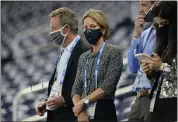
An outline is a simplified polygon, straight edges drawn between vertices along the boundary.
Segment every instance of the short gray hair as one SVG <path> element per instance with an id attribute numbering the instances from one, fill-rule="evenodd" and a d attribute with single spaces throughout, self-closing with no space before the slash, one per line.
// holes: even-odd
<path id="1" fill-rule="evenodd" d="M 60 22 L 62 26 L 66 25 L 66 24 L 70 26 L 71 30 L 74 34 L 78 34 L 78 20 L 76 15 L 71 9 L 64 7 L 62 8 L 60 8 L 53 11 L 52 12 L 50 15 L 50 17 L 59 16 Z"/>

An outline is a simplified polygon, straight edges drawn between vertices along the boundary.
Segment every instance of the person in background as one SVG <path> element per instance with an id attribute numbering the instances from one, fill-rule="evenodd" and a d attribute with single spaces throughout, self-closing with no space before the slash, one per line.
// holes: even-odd
<path id="1" fill-rule="evenodd" d="M 116 112 L 114 102 L 116 87 L 121 75 L 123 65 L 123 61 L 121 51 L 119 47 L 107 43 L 107 39 L 109 39 L 109 24 L 107 19 L 102 11 L 98 10 L 90 9 L 84 14 L 83 19 L 83 23 L 84 33 L 86 40 L 93 46 L 90 50 L 84 53 L 80 57 L 77 71 L 77 75 L 72 89 L 72 97 L 74 105 L 73 110 L 74 114 L 78 117 L 78 121 L 82 121 L 87 122 L 89 121 L 94 122 L 117 122 Z"/>
<path id="2" fill-rule="evenodd" d="M 50 35 L 55 43 L 60 46 L 60 52 L 55 65 L 56 66 L 49 82 L 48 93 L 48 100 L 45 102 L 41 102 L 36 108 L 37 114 L 41 116 L 47 111 L 47 121 L 50 122 L 71 122 L 76 120 L 76 118 L 72 110 L 73 106 L 73 103 L 71 97 L 71 92 L 73 84 L 75 80 L 78 62 L 80 55 L 84 52 L 88 50 L 87 48 L 83 43 L 83 41 L 78 34 L 78 20 L 75 13 L 71 10 L 68 8 L 63 7 L 65 8 L 60 8 L 53 11 L 50 15 L 51 19 L 50 20 L 50 26 L 51 30 Z"/>
<path id="3" fill-rule="evenodd" d="M 156 47 L 155 52 L 152 57 L 148 55 L 145 54 L 145 58 L 141 60 L 142 63 L 147 65 L 142 65 L 142 68 L 145 73 L 150 77 L 150 79 L 154 81 L 154 83 L 151 94 L 151 99 L 152 97 L 150 108 L 150 113 L 148 117 L 148 122 L 170 122 L 177 121 L 177 1 L 161 1 L 156 4 L 151 13 L 154 18 L 154 20 L 159 26 L 158 30 L 157 28 L 157 32 Z"/>
<path id="4" fill-rule="evenodd" d="M 154 51 L 156 44 L 156 31 L 154 25 L 143 31 L 143 26 L 147 21 L 145 18 L 145 17 L 155 2 L 156 1 L 150 1 L 140 0 L 139 3 L 139 14 L 136 18 L 135 23 L 134 35 L 132 40 L 131 41 L 130 47 L 128 53 L 128 64 L 130 72 L 135 73 L 137 73 L 137 75 L 133 85 L 133 91 L 137 94 L 135 102 L 131 107 L 131 110 L 129 114 L 128 120 L 132 122 L 133 121 L 139 121 L 144 122 L 147 118 L 149 111 L 150 99 L 147 97 L 148 95 L 151 91 L 152 85 L 153 85 L 147 77 L 147 76 L 143 71 L 140 65 L 141 65 L 139 60 L 135 57 L 135 54 L 144 53 L 145 53 L 151 56 Z"/>

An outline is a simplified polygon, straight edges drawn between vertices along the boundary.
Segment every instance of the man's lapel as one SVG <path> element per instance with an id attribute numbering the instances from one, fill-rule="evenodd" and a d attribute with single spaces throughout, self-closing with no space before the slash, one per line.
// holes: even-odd
<path id="1" fill-rule="evenodd" d="M 73 60 L 74 60 L 76 55 L 77 55 L 78 52 L 77 52 L 80 47 L 81 40 L 81 38 L 75 46 L 72 52 L 68 62 L 65 76 L 65 78 L 68 73 L 68 71 L 71 65 Z M 64 80 L 64 82 L 65 82 L 65 81 Z"/>

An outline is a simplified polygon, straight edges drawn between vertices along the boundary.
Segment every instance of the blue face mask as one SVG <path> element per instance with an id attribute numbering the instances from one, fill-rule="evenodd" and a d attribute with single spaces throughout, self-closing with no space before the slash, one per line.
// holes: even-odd
<path id="1" fill-rule="evenodd" d="M 84 32 L 85 37 L 88 42 L 93 45 L 94 44 L 96 44 L 102 36 L 103 35 L 101 29 L 94 29 L 96 30 L 89 29 L 85 29 Z"/>
<path id="2" fill-rule="evenodd" d="M 63 34 L 62 30 L 64 29 L 66 25 L 64 26 L 59 30 L 53 32 L 49 32 L 51 33 L 49 34 L 52 38 L 54 42 L 58 45 L 62 45 L 64 42 L 66 35 L 67 37 L 67 33 L 65 34 Z"/>

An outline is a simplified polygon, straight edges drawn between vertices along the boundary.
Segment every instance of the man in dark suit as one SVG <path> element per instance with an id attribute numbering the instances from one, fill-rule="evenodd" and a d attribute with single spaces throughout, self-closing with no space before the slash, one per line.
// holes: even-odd
<path id="1" fill-rule="evenodd" d="M 78 34 L 78 20 L 74 12 L 71 10 L 67 8 L 59 8 L 61 9 L 57 9 L 50 14 L 51 19 L 50 20 L 50 26 L 51 30 L 50 34 L 56 44 L 61 45 L 60 52 L 59 56 L 57 60 L 55 69 L 49 82 L 48 91 L 48 100 L 45 102 L 41 102 L 36 108 L 37 114 L 41 116 L 43 116 L 46 111 L 47 111 L 47 121 L 50 122 L 71 122 L 76 120 L 76 118 L 72 110 L 73 106 L 73 103 L 71 97 L 71 92 L 73 84 L 75 80 L 77 69 L 78 61 L 81 54 L 89 49 L 84 45 L 82 41 L 83 41 Z"/>

